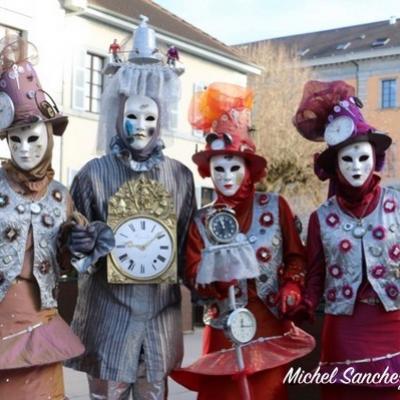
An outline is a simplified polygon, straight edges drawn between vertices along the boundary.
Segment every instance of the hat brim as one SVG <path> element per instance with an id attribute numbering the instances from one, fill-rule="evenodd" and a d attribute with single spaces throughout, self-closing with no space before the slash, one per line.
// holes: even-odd
<path id="1" fill-rule="evenodd" d="M 323 169 L 326 173 L 331 174 L 335 173 L 336 163 L 336 159 L 338 151 L 343 148 L 353 143 L 362 142 L 366 141 L 371 143 L 374 147 L 377 154 L 382 154 L 388 149 L 392 142 L 391 137 L 384 133 L 371 132 L 364 135 L 360 135 L 352 137 L 334 146 L 331 146 L 324 150 L 319 156 L 316 162 L 317 166 Z"/>
<path id="2" fill-rule="evenodd" d="M 193 162 L 198 166 L 199 173 L 203 178 L 211 176 L 211 173 L 209 164 L 212 157 L 219 155 L 229 155 L 241 157 L 248 161 L 248 166 L 254 181 L 255 182 L 259 180 L 266 175 L 267 162 L 265 158 L 254 153 L 235 151 L 231 151 L 222 149 L 220 150 L 208 150 L 202 151 L 195 153 L 192 157 Z"/>
<path id="3" fill-rule="evenodd" d="M 33 120 L 27 120 L 21 121 L 14 123 L 9 127 L 0 130 L 0 139 L 5 139 L 8 133 L 16 129 L 21 128 L 28 126 L 33 125 L 40 122 L 46 122 L 44 123 L 50 122 L 53 127 L 53 134 L 57 136 L 62 136 L 68 124 L 68 117 L 63 115 L 56 115 L 55 117 L 48 119 L 43 119 L 38 117 L 37 119 Z"/>

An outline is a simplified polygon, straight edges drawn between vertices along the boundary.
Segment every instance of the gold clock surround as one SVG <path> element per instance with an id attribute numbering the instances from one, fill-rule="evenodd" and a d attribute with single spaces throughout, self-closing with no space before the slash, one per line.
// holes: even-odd
<path id="1" fill-rule="evenodd" d="M 124 273 L 118 266 L 110 252 L 107 258 L 107 278 L 109 283 L 122 284 L 148 284 L 175 283 L 178 281 L 177 272 L 177 242 L 176 238 L 177 226 L 176 216 L 174 211 L 172 198 L 163 185 L 156 181 L 150 180 L 142 175 L 139 179 L 125 182 L 115 194 L 110 199 L 108 205 L 108 214 L 107 223 L 114 231 L 128 219 L 136 217 L 143 217 L 155 220 L 166 228 L 172 239 L 173 247 L 173 255 L 169 267 L 161 274 L 151 279 L 146 280 L 133 278 Z"/>

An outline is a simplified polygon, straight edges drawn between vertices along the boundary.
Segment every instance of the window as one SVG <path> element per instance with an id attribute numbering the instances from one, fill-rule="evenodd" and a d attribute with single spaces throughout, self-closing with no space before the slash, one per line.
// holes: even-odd
<path id="1" fill-rule="evenodd" d="M 22 36 L 23 32 L 20 30 L 4 25 L 0 24 L 0 38 L 2 38 L 6 35 L 15 35 Z"/>
<path id="2" fill-rule="evenodd" d="M 396 84 L 396 80 L 394 79 L 390 79 L 386 80 L 382 80 L 381 93 L 381 108 L 392 108 L 396 107 L 397 101 Z"/>
<path id="3" fill-rule="evenodd" d="M 193 92 L 192 90 L 193 95 L 196 93 L 201 92 L 207 89 L 207 87 L 204 82 L 197 82 L 193 84 Z M 199 129 L 196 129 L 192 128 L 192 135 L 198 138 L 203 138 L 203 130 Z"/>
<path id="4" fill-rule="evenodd" d="M 212 188 L 202 187 L 201 188 L 201 207 L 202 207 L 210 203 L 214 200 L 214 191 Z"/>
<path id="5" fill-rule="evenodd" d="M 100 113 L 100 100 L 101 94 L 103 90 L 103 76 L 102 72 L 104 65 L 104 57 L 88 52 L 87 51 L 85 62 L 85 98 L 84 107 L 85 111 L 96 113 Z"/>

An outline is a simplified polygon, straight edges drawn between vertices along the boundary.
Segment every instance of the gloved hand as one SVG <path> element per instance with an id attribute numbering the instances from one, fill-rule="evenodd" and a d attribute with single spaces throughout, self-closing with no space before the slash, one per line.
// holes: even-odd
<path id="1" fill-rule="evenodd" d="M 197 291 L 201 297 L 206 298 L 213 298 L 218 300 L 222 300 L 228 297 L 229 293 L 229 287 L 233 285 L 236 286 L 238 282 L 237 280 L 233 280 L 229 282 L 213 282 L 209 284 L 202 285 L 198 285 Z"/>
<path id="2" fill-rule="evenodd" d="M 291 310 L 287 312 L 286 316 L 295 323 L 297 324 L 301 324 L 302 322 L 307 321 L 312 323 L 315 319 L 315 315 L 314 310 L 315 308 L 309 299 L 303 298 L 299 304 Z"/>
<path id="3" fill-rule="evenodd" d="M 299 305 L 301 301 L 301 291 L 300 287 L 296 283 L 288 281 L 281 287 L 275 299 L 275 303 L 282 314 L 285 314 Z"/>
<path id="4" fill-rule="evenodd" d="M 71 253 L 78 258 L 82 258 L 82 256 L 86 255 L 91 253 L 95 247 L 98 234 L 98 231 L 95 226 L 91 225 L 84 226 L 79 224 L 73 224 L 69 235 L 68 242 L 68 247 Z"/>

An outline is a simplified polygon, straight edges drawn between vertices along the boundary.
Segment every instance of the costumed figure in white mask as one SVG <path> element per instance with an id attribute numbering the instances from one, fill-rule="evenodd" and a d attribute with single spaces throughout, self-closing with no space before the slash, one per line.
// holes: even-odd
<path id="1" fill-rule="evenodd" d="M 0 138 L 6 139 L 12 157 L 3 163 L 0 174 L 0 398 L 17 400 L 36 399 L 64 399 L 62 362 L 83 353 L 84 347 L 78 338 L 57 313 L 57 291 L 59 274 L 68 272 L 72 263 L 79 269 L 90 265 L 99 256 L 105 255 L 113 246 L 113 236 L 111 230 L 103 223 L 88 226 L 84 218 L 73 211 L 73 204 L 67 189 L 53 178 L 54 172 L 51 166 L 53 145 L 53 135 L 63 135 L 69 120 L 59 113 L 56 105 L 42 88 L 32 64 L 36 53 L 35 46 L 19 37 L 7 35 L 0 43 Z M 100 239 L 105 234 L 105 243 Z"/>
<path id="2" fill-rule="evenodd" d="M 233 84 L 213 83 L 203 92 L 195 94 L 189 115 L 192 127 L 206 131 L 206 149 L 195 154 L 192 159 L 197 165 L 201 176 L 212 178 L 217 197 L 215 201 L 197 212 L 189 231 L 187 247 L 187 265 L 185 271 L 187 284 L 196 292 L 205 306 L 205 327 L 203 339 L 203 356 L 191 366 L 174 371 L 172 377 L 181 384 L 199 393 L 198 400 L 240 400 L 245 399 L 282 400 L 287 398 L 287 391 L 283 381 L 289 362 L 310 352 L 314 346 L 313 338 L 293 325 L 286 317 L 287 313 L 300 303 L 304 275 L 305 253 L 295 226 L 295 219 L 285 199 L 274 193 L 255 192 L 255 185 L 266 173 L 266 160 L 256 153 L 256 148 L 249 134 L 252 93 L 247 89 Z M 242 356 L 237 356 L 231 342 L 241 347 Z M 236 296 L 233 308 L 232 293 L 230 286 L 235 286 Z"/>
<path id="3" fill-rule="evenodd" d="M 108 78 L 102 98 L 99 133 L 100 147 L 109 153 L 98 159 L 90 160 L 76 176 L 71 189 L 76 206 L 90 221 L 99 219 L 108 223 L 114 231 L 116 245 L 109 257 L 94 265 L 92 274 L 80 277 L 78 299 L 72 326 L 87 348 L 85 354 L 67 365 L 88 374 L 91 399 L 128 399 L 132 395 L 134 399 L 163 399 L 166 395 L 166 377 L 172 369 L 180 365 L 183 353 L 179 277 L 184 266 L 184 245 L 189 222 L 196 208 L 192 172 L 181 163 L 164 155 L 162 133 L 168 131 L 180 94 L 180 82 L 175 69 L 161 61 L 162 57 L 156 50 L 155 32 L 147 26 L 146 17 L 143 21 L 134 33 L 133 49 L 127 62 L 121 63 L 115 74 Z"/>
<path id="4" fill-rule="evenodd" d="M 321 387 L 323 399 L 360 400 L 378 399 L 383 400 L 400 399 L 399 382 L 390 375 L 398 372 L 400 367 L 400 338 L 398 333 L 400 328 L 400 235 L 399 192 L 380 186 L 380 178 L 375 171 L 382 169 L 385 153 L 391 143 L 391 138 L 366 122 L 361 113 L 362 102 L 355 96 L 355 88 L 342 81 L 325 82 L 311 81 L 305 85 L 302 101 L 294 118 L 294 123 L 299 133 L 309 140 L 326 142 L 328 146 L 316 159 L 316 171 L 321 178 L 329 178 L 331 182 L 330 198 L 311 214 L 309 225 L 307 250 L 308 254 L 308 267 L 304 299 L 295 314 L 311 317 L 323 295 L 325 302 L 325 315 L 321 341 L 320 373 L 333 375 L 331 382 Z M 372 380 L 367 376 L 376 376 Z"/>

